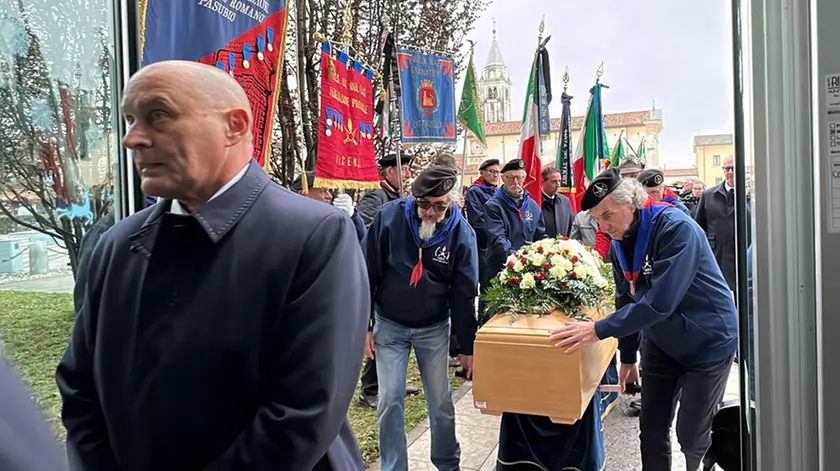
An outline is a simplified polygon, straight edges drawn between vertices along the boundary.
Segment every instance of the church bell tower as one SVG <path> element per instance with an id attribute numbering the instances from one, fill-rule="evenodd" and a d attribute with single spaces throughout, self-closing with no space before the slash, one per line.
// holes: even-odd
<path id="1" fill-rule="evenodd" d="M 493 23 L 493 37 L 491 46 L 481 79 L 479 81 L 480 98 L 485 122 L 501 122 L 510 121 L 511 111 L 511 82 L 496 37 L 496 27 L 494 18 Z"/>

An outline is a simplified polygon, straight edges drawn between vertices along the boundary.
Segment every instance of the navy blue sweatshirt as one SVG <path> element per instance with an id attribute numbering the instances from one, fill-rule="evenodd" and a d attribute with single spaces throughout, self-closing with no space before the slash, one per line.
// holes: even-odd
<path id="1" fill-rule="evenodd" d="M 468 190 L 465 199 L 465 203 L 467 218 L 469 223 L 476 233 L 477 244 L 480 251 L 486 250 L 488 237 L 485 228 L 484 215 L 486 203 L 494 194 L 498 187 L 484 183 L 483 179 L 473 183 Z"/>
<path id="2" fill-rule="evenodd" d="M 594 324 L 599 339 L 620 337 L 621 363 L 635 363 L 641 332 L 662 351 L 684 366 L 698 366 L 722 361 L 734 355 L 737 347 L 737 314 L 734 301 L 702 229 L 680 209 L 669 207 L 662 211 L 654 222 L 647 254 L 650 270 L 642 270 L 636 283 L 635 295 L 630 293 L 630 286 L 623 275 L 614 249 L 611 254 L 616 284 L 616 313 Z M 630 259 L 633 255 L 638 227 L 638 220 L 631 227 L 621 244 L 623 253 Z"/>
<path id="3" fill-rule="evenodd" d="M 488 249 L 486 255 L 488 267 L 491 277 L 498 273 L 502 268 L 508 256 L 521 248 L 527 243 L 546 238 L 546 229 L 542 213 L 536 202 L 529 198 L 527 202 L 523 201 L 522 205 L 516 212 L 502 201 L 499 196 L 492 196 L 485 205 L 484 221 L 488 238 Z"/>
<path id="4" fill-rule="evenodd" d="M 427 327 L 446 320 L 451 312 L 453 331 L 457 336 L 461 353 L 471 356 L 477 327 L 474 302 L 477 295 L 478 273 L 478 254 L 474 230 L 463 220 L 457 223 L 444 243 L 423 249 L 423 277 L 416 286 L 410 286 L 409 281 L 413 270 L 418 261 L 418 248 L 411 233 L 412 229 L 405 217 L 406 198 L 383 204 L 373 221 L 362 243 L 367 262 L 371 292 L 379 315 L 409 328 Z M 450 208 L 446 219 L 437 227 L 441 227 L 453 216 Z"/>

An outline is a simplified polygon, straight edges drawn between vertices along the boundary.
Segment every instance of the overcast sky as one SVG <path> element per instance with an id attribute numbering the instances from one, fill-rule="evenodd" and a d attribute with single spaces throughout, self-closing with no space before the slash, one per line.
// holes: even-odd
<path id="1" fill-rule="evenodd" d="M 521 0 L 515 1 L 495 0 L 481 16 L 469 38 L 477 42 L 475 54 L 477 74 L 483 70 L 492 40 L 493 17 L 496 18 L 497 39 L 513 84 L 511 114 L 514 120 L 521 119 L 527 76 L 536 46 L 539 22 L 544 13 L 546 18 L 546 35 L 552 35 L 548 44 L 554 96 L 551 107 L 552 117 L 560 117 L 563 69 L 568 65 L 571 78 L 569 93 L 574 96 L 572 111 L 575 116 L 584 113 L 597 68 L 602 61 L 606 64 L 602 83 L 611 87 L 603 92 L 604 112 L 609 113 L 650 109 L 653 100 L 663 114 L 660 159 L 661 165 L 672 168 L 692 166 L 694 161 L 691 140 L 694 133 L 733 132 L 733 77 L 730 9 L 728 0 Z"/>

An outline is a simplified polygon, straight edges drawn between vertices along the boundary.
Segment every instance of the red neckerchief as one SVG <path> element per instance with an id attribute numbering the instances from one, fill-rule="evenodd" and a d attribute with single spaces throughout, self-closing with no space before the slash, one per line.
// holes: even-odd
<path id="1" fill-rule="evenodd" d="M 387 181 L 387 180 L 383 179 L 380 181 L 380 185 L 385 189 L 395 194 L 399 194 L 399 193 L 398 189 L 394 189 L 392 185 Z"/>

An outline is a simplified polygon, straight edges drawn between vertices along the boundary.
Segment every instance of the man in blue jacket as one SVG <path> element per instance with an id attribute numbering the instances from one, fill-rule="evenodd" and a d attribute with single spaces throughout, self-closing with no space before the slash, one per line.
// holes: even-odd
<path id="1" fill-rule="evenodd" d="M 431 461 L 441 471 L 459 470 L 460 447 L 455 434 L 454 408 L 448 374 L 448 348 L 450 329 L 458 336 L 461 364 L 471 379 L 473 344 L 477 328 L 474 312 L 474 301 L 477 294 L 478 274 L 477 250 L 474 231 L 462 218 L 455 202 L 458 196 L 456 171 L 437 165 L 421 173 L 412 184 L 412 196 L 385 204 L 376 216 L 362 243 L 366 257 L 371 291 L 377 308 L 372 331 L 368 333 L 367 357 L 375 356 L 379 383 L 379 399 L 377 413 L 382 471 L 408 471 L 404 405 L 406 373 L 410 350 L 414 349 L 425 390 L 431 422 Z"/>
<path id="2" fill-rule="evenodd" d="M 592 181 L 582 200 L 582 209 L 589 211 L 613 240 L 612 256 L 616 285 L 616 312 L 602 321 L 571 323 L 554 333 L 551 338 L 559 347 L 571 352 L 609 337 L 619 338 L 621 355 L 620 383 L 636 382 L 639 373 L 636 364 L 641 331 L 643 371 L 642 384 L 642 409 L 640 419 L 642 464 L 645 471 L 670 471 L 670 428 L 678 400 L 680 405 L 677 423 L 677 436 L 686 459 L 686 469 L 697 470 L 711 442 L 712 419 L 723 395 L 737 346 L 737 316 L 733 299 L 701 228 L 688 216 L 678 209 L 653 201 L 637 180 L 621 178 L 618 169 L 608 169 Z"/>
<path id="3" fill-rule="evenodd" d="M 498 274 L 501 270 L 508 256 L 523 247 L 527 243 L 547 237 L 542 211 L 523 186 L 526 175 L 524 161 L 520 159 L 513 159 L 502 168 L 502 187 L 496 190 L 494 196 L 489 199 L 485 205 L 484 223 L 487 234 L 487 250 L 485 255 L 488 281 Z"/>
<path id="4" fill-rule="evenodd" d="M 638 181 L 644 186 L 647 192 L 655 201 L 667 203 L 679 209 L 690 216 L 691 214 L 688 208 L 682 202 L 679 198 L 664 182 L 664 173 L 658 169 L 646 169 L 637 177 Z"/>

